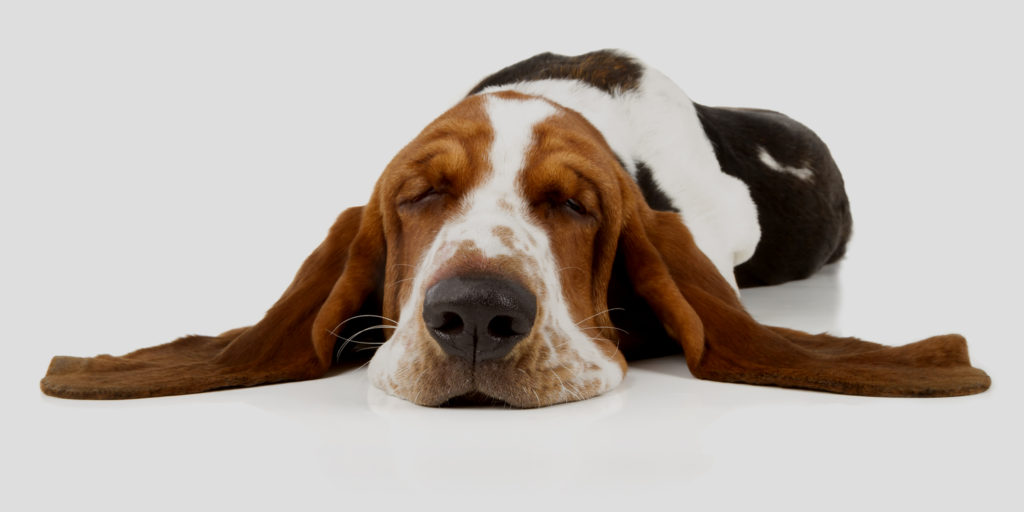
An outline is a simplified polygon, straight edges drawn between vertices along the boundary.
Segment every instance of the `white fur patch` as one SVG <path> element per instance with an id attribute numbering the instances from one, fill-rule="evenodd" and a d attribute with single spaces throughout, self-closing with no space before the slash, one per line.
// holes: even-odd
<path id="1" fill-rule="evenodd" d="M 813 181 L 814 175 L 813 171 L 807 168 L 798 167 L 794 167 L 782 164 L 775 160 L 769 152 L 763 147 L 758 146 L 758 155 L 761 162 L 770 169 L 779 172 L 790 174 L 804 181 Z"/>

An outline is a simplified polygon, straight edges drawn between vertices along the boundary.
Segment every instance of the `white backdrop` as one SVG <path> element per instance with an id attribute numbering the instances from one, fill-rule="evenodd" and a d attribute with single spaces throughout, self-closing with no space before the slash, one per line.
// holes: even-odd
<path id="1" fill-rule="evenodd" d="M 207 508 L 293 509 L 300 505 L 514 508 L 552 503 L 604 508 L 649 504 L 680 509 L 796 508 L 807 509 L 883 508 L 1018 510 L 1021 410 L 1021 234 L 1021 35 L 1011 2 L 971 2 L 970 9 L 937 2 L 834 5 L 807 3 L 511 2 L 330 3 L 203 0 L 170 2 L 3 2 L 0 6 L 0 259 L 3 341 L 2 503 L 5 510 Z M 873 399 L 695 381 L 676 357 L 634 365 L 622 387 L 596 400 L 532 411 L 423 409 L 371 391 L 361 370 L 314 381 L 193 396 L 122 402 L 73 402 L 44 397 L 37 384 L 53 354 L 122 353 L 191 333 L 215 333 L 260 319 L 341 209 L 365 202 L 379 172 L 398 149 L 486 74 L 543 50 L 571 54 L 607 47 L 623 47 L 664 71 L 700 103 L 778 109 L 812 127 L 827 142 L 845 175 L 855 217 L 855 235 L 846 260 L 808 281 L 744 293 L 744 301 L 763 322 L 900 344 L 938 333 L 963 332 L 970 340 L 973 362 L 993 375 L 994 388 L 976 397 L 932 400 Z"/>

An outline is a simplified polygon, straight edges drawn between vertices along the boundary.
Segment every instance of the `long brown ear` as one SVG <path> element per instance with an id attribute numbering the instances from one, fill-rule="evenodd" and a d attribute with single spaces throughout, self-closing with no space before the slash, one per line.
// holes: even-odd
<path id="1" fill-rule="evenodd" d="M 165 344 L 140 350 L 118 357 L 105 355 L 89 358 L 55 356 L 40 384 L 44 393 L 58 397 L 84 399 L 123 399 L 194 393 L 227 387 L 250 386 L 281 381 L 312 379 L 323 375 L 331 365 L 338 323 L 357 312 L 381 279 L 384 246 L 379 213 L 373 199 L 368 206 L 348 209 L 338 217 L 326 238 L 304 262 L 291 284 L 258 324 L 231 330 L 216 336 L 187 336 Z"/>
<path id="2" fill-rule="evenodd" d="M 981 370 L 971 367 L 964 338 L 956 334 L 933 337 L 901 347 L 890 347 L 853 338 L 840 338 L 760 325 L 746 312 L 735 293 L 698 248 L 676 213 L 654 212 L 640 200 L 639 205 L 627 221 L 621 236 L 629 276 L 638 295 L 645 299 L 663 323 L 668 334 L 681 343 L 689 367 L 694 376 L 708 380 L 811 389 L 848 394 L 878 396 L 957 396 L 982 392 L 990 386 L 990 377 Z"/>

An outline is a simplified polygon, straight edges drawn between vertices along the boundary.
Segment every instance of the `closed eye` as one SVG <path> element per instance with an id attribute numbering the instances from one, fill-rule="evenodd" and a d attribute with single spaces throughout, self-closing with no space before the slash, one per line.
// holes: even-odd
<path id="1" fill-rule="evenodd" d="M 429 187 L 428 189 L 414 196 L 400 201 L 399 206 L 414 206 L 418 204 L 423 203 L 431 199 L 439 197 L 442 193 L 442 192 L 434 187 Z"/>
<path id="2" fill-rule="evenodd" d="M 586 208 L 574 199 L 570 198 L 565 201 L 563 205 L 567 208 L 579 215 L 586 215 L 587 213 Z"/>

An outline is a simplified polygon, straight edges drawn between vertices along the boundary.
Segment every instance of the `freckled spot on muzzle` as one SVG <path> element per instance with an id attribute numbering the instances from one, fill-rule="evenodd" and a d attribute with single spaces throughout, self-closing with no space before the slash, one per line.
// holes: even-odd
<path id="1" fill-rule="evenodd" d="M 511 251 L 515 251 L 515 238 L 513 230 L 507 226 L 495 226 L 492 230 L 492 235 L 496 237 L 503 245 Z"/>

